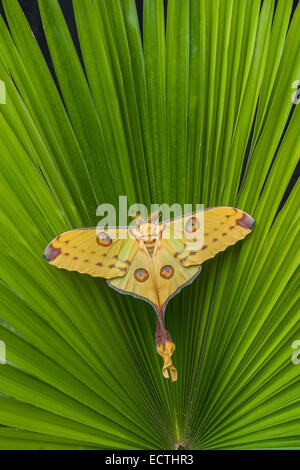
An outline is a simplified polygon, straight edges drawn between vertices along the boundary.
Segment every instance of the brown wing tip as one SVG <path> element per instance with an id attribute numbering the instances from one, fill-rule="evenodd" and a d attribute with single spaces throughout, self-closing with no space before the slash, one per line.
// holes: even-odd
<path id="1" fill-rule="evenodd" d="M 55 248 L 51 242 L 46 248 L 43 254 L 43 257 L 49 262 L 53 261 L 61 252 L 61 249 L 59 248 Z"/>
<path id="2" fill-rule="evenodd" d="M 246 229 L 251 230 L 252 230 L 253 227 L 255 223 L 255 221 L 249 214 L 245 213 L 244 212 L 242 216 L 240 219 L 236 220 L 236 224 Z"/>

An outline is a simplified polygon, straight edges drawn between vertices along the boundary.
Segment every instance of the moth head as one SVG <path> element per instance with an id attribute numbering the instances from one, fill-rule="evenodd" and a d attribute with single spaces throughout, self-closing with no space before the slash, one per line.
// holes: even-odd
<path id="1" fill-rule="evenodd" d="M 149 223 L 144 223 L 140 225 L 139 230 L 139 234 L 137 238 L 138 238 L 144 241 L 147 241 L 160 238 L 160 232 L 159 225 L 148 222 Z"/>

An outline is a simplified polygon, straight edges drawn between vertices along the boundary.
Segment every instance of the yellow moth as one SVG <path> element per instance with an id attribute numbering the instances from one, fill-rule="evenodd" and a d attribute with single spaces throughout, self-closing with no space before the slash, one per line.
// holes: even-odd
<path id="1" fill-rule="evenodd" d="M 215 207 L 159 223 L 150 217 L 150 221 L 139 220 L 136 226 L 104 228 L 100 231 L 95 228 L 86 228 L 67 231 L 56 237 L 45 249 L 44 257 L 48 262 L 56 267 L 107 279 L 108 285 L 122 293 L 130 294 L 151 303 L 157 313 L 156 342 L 157 351 L 163 358 L 164 362 L 162 370 L 163 376 L 173 381 L 177 381 L 177 371 L 171 359 L 175 346 L 165 326 L 164 319 L 167 302 L 185 286 L 193 281 L 200 272 L 202 263 L 244 238 L 249 234 L 254 224 L 253 218 L 243 211 L 230 207 Z"/>

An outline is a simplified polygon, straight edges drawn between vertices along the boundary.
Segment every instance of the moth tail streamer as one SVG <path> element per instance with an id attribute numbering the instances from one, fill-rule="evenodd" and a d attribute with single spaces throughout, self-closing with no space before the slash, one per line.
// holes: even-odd
<path id="1" fill-rule="evenodd" d="M 171 376 L 171 381 L 173 382 L 177 381 L 177 371 L 174 365 L 173 365 L 171 357 L 175 349 L 175 345 L 172 339 L 170 334 L 165 327 L 164 322 L 163 316 L 162 312 L 158 311 L 157 325 L 155 337 L 157 353 L 164 359 L 164 363 L 162 369 L 162 373 L 165 379 L 169 379 Z"/>

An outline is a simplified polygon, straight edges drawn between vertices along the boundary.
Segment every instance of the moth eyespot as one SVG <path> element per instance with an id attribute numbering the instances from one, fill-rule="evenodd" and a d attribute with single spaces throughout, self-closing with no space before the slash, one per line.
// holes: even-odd
<path id="1" fill-rule="evenodd" d="M 135 279 L 140 282 L 144 282 L 149 278 L 149 274 L 145 269 L 141 268 L 135 270 L 134 275 Z"/>
<path id="2" fill-rule="evenodd" d="M 197 218 L 192 216 L 186 224 L 185 229 L 186 232 L 191 233 L 197 231 L 200 225 L 200 224 Z"/>
<path id="3" fill-rule="evenodd" d="M 163 267 L 162 267 L 160 271 L 160 275 L 165 279 L 171 279 L 174 274 L 175 270 L 174 269 L 171 265 L 167 265 Z"/>
<path id="4" fill-rule="evenodd" d="M 112 244 L 112 240 L 108 235 L 108 234 L 104 232 L 100 232 L 97 236 L 97 244 L 101 246 L 106 247 L 110 246 Z"/>

